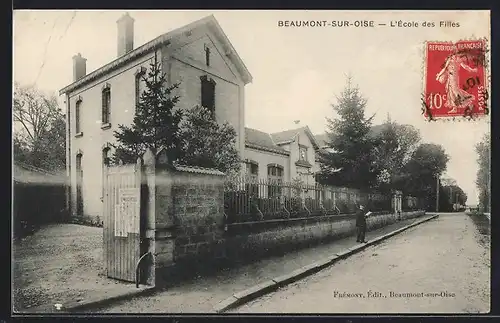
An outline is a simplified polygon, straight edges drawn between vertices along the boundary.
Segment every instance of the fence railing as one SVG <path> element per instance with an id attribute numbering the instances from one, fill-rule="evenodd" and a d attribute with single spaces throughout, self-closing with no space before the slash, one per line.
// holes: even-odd
<path id="1" fill-rule="evenodd" d="M 355 212 L 359 203 L 367 204 L 371 212 L 390 212 L 392 208 L 391 196 L 375 192 L 369 193 L 353 189 L 316 185 L 306 185 L 302 183 L 291 182 L 284 182 L 277 180 L 257 180 L 243 177 L 239 179 L 226 182 L 224 195 L 225 203 L 225 213 L 230 223 L 277 219 L 296 218 L 322 215 L 347 214 Z"/>

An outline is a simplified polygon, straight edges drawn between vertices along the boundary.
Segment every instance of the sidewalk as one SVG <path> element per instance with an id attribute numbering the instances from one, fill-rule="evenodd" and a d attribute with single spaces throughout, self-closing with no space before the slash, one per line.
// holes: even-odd
<path id="1" fill-rule="evenodd" d="M 214 307 L 219 307 L 222 302 L 238 293 L 279 276 L 285 275 L 346 250 L 359 245 L 353 237 L 334 241 L 330 243 L 289 253 L 280 257 L 269 258 L 236 268 L 227 269 L 211 277 L 200 277 L 181 286 L 162 291 L 156 292 L 152 295 L 133 298 L 127 301 L 122 301 L 101 309 L 89 309 L 86 313 L 211 313 L 215 313 Z M 367 233 L 366 238 L 372 240 L 421 220 L 430 218 L 435 214 L 427 214 L 418 218 L 406 220 Z"/>

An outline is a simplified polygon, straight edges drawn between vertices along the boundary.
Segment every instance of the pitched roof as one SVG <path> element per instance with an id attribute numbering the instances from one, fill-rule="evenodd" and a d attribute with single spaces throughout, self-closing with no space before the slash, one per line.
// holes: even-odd
<path id="1" fill-rule="evenodd" d="M 314 135 L 311 132 L 308 126 L 283 131 L 282 132 L 272 133 L 271 136 L 277 145 L 289 143 L 294 141 L 297 135 L 302 131 L 306 133 L 314 147 L 319 149 L 319 146 Z"/>
<path id="2" fill-rule="evenodd" d="M 271 136 L 273 139 L 277 144 L 288 143 L 294 140 L 297 134 L 301 131 L 305 129 L 305 127 L 301 127 L 301 128 L 292 129 L 279 132 L 275 133 L 272 133 Z"/>
<path id="3" fill-rule="evenodd" d="M 286 153 L 288 154 L 288 151 L 279 146 L 275 144 L 270 134 L 256 129 L 245 127 L 245 144 L 249 146 L 257 149 L 261 148 L 277 152 Z"/>
<path id="4" fill-rule="evenodd" d="M 320 134 L 314 135 L 318 144 L 321 148 L 327 146 L 328 136 L 326 133 L 324 133 Z"/>
<path id="5" fill-rule="evenodd" d="M 74 82 L 60 90 L 60 95 L 80 87 L 99 77 L 116 69 L 132 60 L 142 56 L 156 49 L 161 46 L 170 44 L 172 39 L 181 35 L 186 31 L 203 26 L 207 26 L 213 29 L 226 50 L 226 54 L 234 62 L 236 67 L 241 74 L 245 84 L 252 82 L 252 76 L 243 62 L 241 58 L 237 53 L 214 16 L 210 15 L 182 27 L 178 28 L 159 36 L 143 45 L 114 60 L 107 64 L 88 74 L 79 80 Z"/>

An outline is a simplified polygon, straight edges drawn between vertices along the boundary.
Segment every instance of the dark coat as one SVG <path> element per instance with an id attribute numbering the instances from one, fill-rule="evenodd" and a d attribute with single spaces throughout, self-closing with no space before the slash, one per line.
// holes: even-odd
<path id="1" fill-rule="evenodd" d="M 366 227 L 366 223 L 365 212 L 364 210 L 358 209 L 356 213 L 356 226 L 359 227 L 364 228 Z"/>

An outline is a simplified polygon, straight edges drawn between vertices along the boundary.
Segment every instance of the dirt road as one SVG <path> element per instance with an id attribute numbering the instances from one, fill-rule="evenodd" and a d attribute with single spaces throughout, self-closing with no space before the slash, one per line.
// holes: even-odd
<path id="1" fill-rule="evenodd" d="M 490 309 L 490 247 L 489 230 L 480 229 L 470 216 L 461 213 L 441 215 L 438 219 L 413 228 L 378 245 L 372 247 L 314 275 L 254 301 L 232 311 L 242 313 L 487 313 Z"/>

